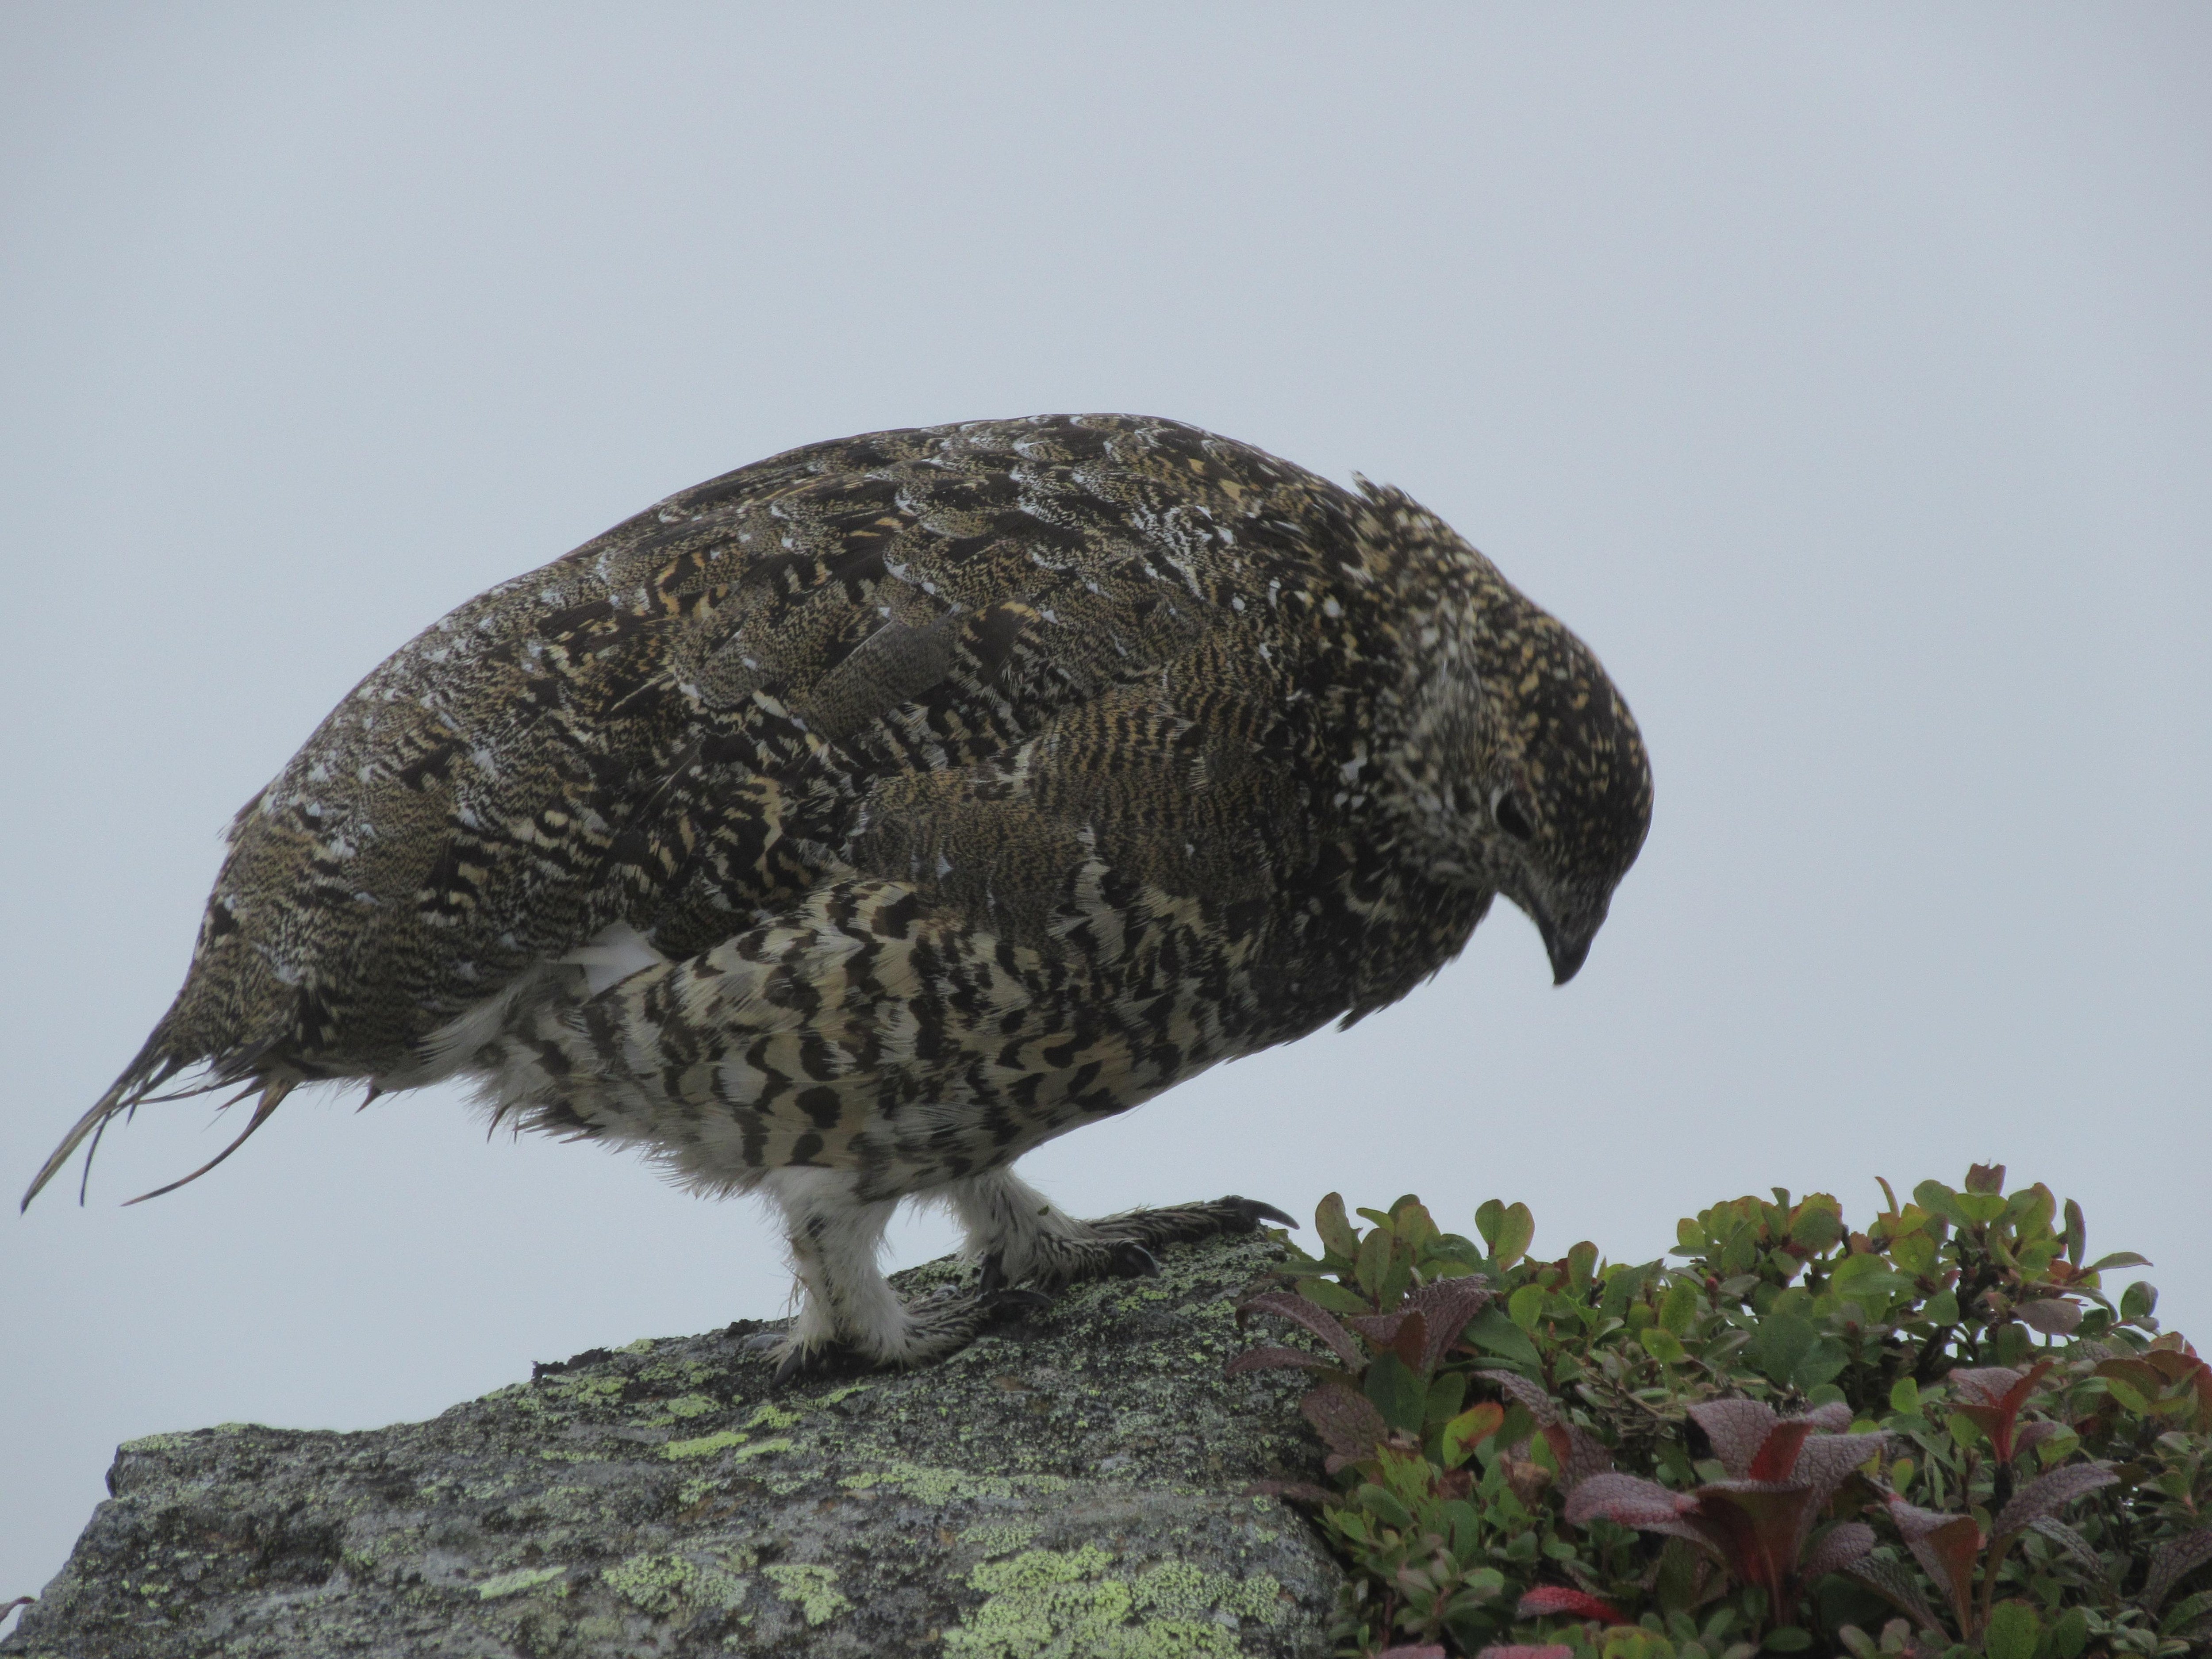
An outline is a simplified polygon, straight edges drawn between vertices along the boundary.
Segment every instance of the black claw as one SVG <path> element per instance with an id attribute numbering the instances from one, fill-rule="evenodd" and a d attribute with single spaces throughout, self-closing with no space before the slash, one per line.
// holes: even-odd
<path id="1" fill-rule="evenodd" d="M 777 1367 L 771 1381 L 771 1387 L 781 1387 L 807 1369 L 811 1357 L 805 1347 L 794 1346 L 787 1353 Z"/>
<path id="2" fill-rule="evenodd" d="M 1006 1285 L 1001 1253 L 994 1251 L 982 1258 L 979 1289 L 980 1294 L 986 1297 L 994 1296 L 1006 1289 Z"/>
<path id="3" fill-rule="evenodd" d="M 1161 1273 L 1160 1265 L 1152 1253 L 1137 1243 L 1126 1241 L 1113 1246 L 1109 1254 L 1108 1260 L 1110 1269 L 1116 1276 L 1126 1278 L 1154 1277 Z"/>
<path id="4" fill-rule="evenodd" d="M 1016 1316 L 1048 1310 L 1053 1306 L 1051 1297 L 1035 1290 L 1018 1288 L 1000 1288 L 990 1293 L 985 1299 L 988 1310 L 994 1317 Z"/>
<path id="5" fill-rule="evenodd" d="M 1295 1229 L 1301 1225 L 1296 1219 L 1276 1207 L 1261 1201 L 1232 1194 L 1218 1200 L 1219 1206 L 1234 1212 L 1237 1220 L 1231 1230 L 1242 1232 L 1254 1231 L 1262 1219 Z"/>

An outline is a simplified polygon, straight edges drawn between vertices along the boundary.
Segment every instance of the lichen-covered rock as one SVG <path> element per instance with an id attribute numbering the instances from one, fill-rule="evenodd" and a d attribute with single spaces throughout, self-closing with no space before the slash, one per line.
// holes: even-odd
<path id="1" fill-rule="evenodd" d="M 1276 1372 L 1224 1380 L 1222 1362 L 1241 1346 L 1232 1304 L 1273 1254 L 1263 1239 L 1172 1250 L 1158 1279 L 1088 1285 L 919 1373 L 834 1373 L 772 1391 L 768 1362 L 744 1349 L 753 1326 L 582 1355 L 428 1422 L 348 1435 L 232 1425 L 126 1443 L 109 1476 L 110 1491 L 65 1567 L 0 1653 L 46 1656 L 301 1656 L 956 1655 L 975 1659 L 1320 1655 L 1340 1574 L 1296 1513 L 1241 1490 L 1259 1478 L 1316 1479 L 1318 1455 L 1292 1407 L 1300 1384 Z M 900 1277 L 909 1294 L 959 1277 L 943 1262 Z"/>

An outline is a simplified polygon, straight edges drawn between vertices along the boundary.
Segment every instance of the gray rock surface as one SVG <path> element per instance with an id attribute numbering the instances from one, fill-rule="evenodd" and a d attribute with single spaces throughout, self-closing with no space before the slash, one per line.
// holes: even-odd
<path id="1" fill-rule="evenodd" d="M 1301 1381 L 1279 1371 L 1224 1380 L 1222 1362 L 1243 1346 L 1231 1307 L 1276 1249 L 1262 1237 L 1172 1250 L 1159 1279 L 1083 1286 L 921 1373 L 832 1372 L 772 1390 L 768 1364 L 742 1346 L 757 1326 L 587 1353 L 426 1422 L 352 1434 L 231 1425 L 128 1443 L 72 1559 L 0 1651 L 32 1656 L 289 1656 L 947 1655 L 983 1659 L 1321 1655 L 1340 1573 L 1302 1519 L 1273 1499 L 1239 1495 L 1255 1479 L 1317 1479 L 1318 1450 L 1294 1413 Z M 900 1276 L 909 1294 L 959 1277 L 941 1262 Z"/>

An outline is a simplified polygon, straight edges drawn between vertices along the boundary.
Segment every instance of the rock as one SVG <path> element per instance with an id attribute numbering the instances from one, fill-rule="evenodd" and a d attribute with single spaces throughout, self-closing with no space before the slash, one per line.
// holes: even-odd
<path id="1" fill-rule="evenodd" d="M 583 1354 L 428 1421 L 352 1434 L 229 1425 L 125 1443 L 73 1557 L 0 1650 L 26 1656 L 564 1656 L 695 1655 L 1072 1656 L 1321 1656 L 1340 1573 L 1304 1520 L 1275 1499 L 1239 1495 L 1255 1479 L 1316 1480 L 1320 1452 L 1294 1412 L 1304 1380 L 1279 1371 L 1224 1380 L 1222 1362 L 1243 1346 L 1232 1304 L 1277 1254 L 1264 1237 L 1171 1250 L 1159 1278 L 1087 1285 L 920 1373 L 830 1372 L 773 1390 L 769 1362 L 743 1346 L 757 1325 Z M 957 1266 L 942 1261 L 899 1276 L 908 1294 L 959 1280 Z"/>

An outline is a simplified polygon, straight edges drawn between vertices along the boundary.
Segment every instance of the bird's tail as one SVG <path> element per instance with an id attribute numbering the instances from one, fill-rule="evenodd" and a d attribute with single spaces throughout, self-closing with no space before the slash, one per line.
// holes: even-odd
<path id="1" fill-rule="evenodd" d="M 249 1058 L 216 1068 L 204 1082 L 165 1097 L 153 1092 L 195 1062 L 177 1054 L 169 1041 L 169 1020 L 163 1021 L 135 1060 L 64 1136 L 30 1183 L 18 1208 L 24 1211 L 82 1146 L 88 1143 L 79 1200 L 82 1204 L 92 1163 L 106 1127 L 118 1114 L 127 1116 L 149 1100 L 191 1097 L 243 1081 L 246 1088 L 225 1107 L 258 1089 L 262 1096 L 246 1129 L 216 1157 L 184 1178 L 131 1200 L 132 1204 L 175 1189 L 215 1168 L 257 1130 L 297 1083 L 295 1077 L 263 1075 Z"/>

